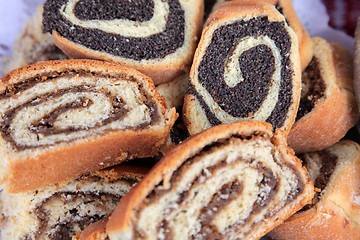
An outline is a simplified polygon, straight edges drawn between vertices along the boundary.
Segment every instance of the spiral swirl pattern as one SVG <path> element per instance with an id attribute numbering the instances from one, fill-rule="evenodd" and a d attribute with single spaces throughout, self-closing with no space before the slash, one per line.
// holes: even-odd
<path id="1" fill-rule="evenodd" d="M 295 116 L 294 109 L 297 105 L 299 96 L 295 95 L 300 85 L 295 78 L 294 59 L 292 54 L 294 41 L 285 22 L 277 21 L 270 21 L 267 16 L 261 17 L 230 21 L 223 20 L 223 22 L 210 25 L 203 36 L 198 49 L 198 57 L 194 61 L 188 93 L 197 99 L 197 103 L 190 107 L 200 108 L 204 111 L 206 119 L 211 126 L 220 124 L 254 119 L 268 122 L 272 124 L 274 128 L 288 128 L 289 120 Z M 189 123 L 194 122 L 199 118 L 187 112 Z"/>
<path id="2" fill-rule="evenodd" d="M 94 77 L 93 73 L 89 72 L 77 73 L 69 71 L 58 75 L 45 77 L 38 77 L 8 86 L 6 91 L 0 96 L 1 132 L 4 139 L 18 149 L 25 149 L 48 146 L 64 142 L 73 141 L 77 139 L 109 133 L 121 129 L 133 129 L 146 126 L 156 121 L 157 109 L 154 102 L 140 83 L 130 76 L 122 75 L 110 77 L 105 75 Z"/>
<path id="3" fill-rule="evenodd" d="M 219 143 L 208 146 L 192 158 L 188 159 L 166 179 L 158 184 L 144 200 L 141 204 L 141 209 L 135 215 L 134 223 L 135 227 L 134 236 L 146 239 L 234 239 L 245 238 L 253 233 L 253 225 L 257 225 L 257 229 L 269 218 L 277 214 L 284 205 L 290 203 L 303 191 L 304 183 L 291 165 L 285 166 L 274 153 L 271 143 L 259 137 L 248 138 L 245 142 L 242 138 L 233 137 Z"/>
<path id="4" fill-rule="evenodd" d="M 128 178 L 126 179 L 122 178 L 114 179 L 110 182 L 97 175 L 91 175 L 87 174 L 82 176 L 81 178 L 75 179 L 63 185 L 50 185 L 44 188 L 24 193 L 13 194 L 9 194 L 3 191 L 0 195 L 0 199 L 7 205 L 2 208 L 3 212 L 2 220 L 7 217 L 7 225 L 2 227 L 2 233 L 1 237 L 4 239 L 63 239 L 70 240 L 77 232 L 82 230 L 92 223 L 103 218 L 116 207 L 122 196 L 128 192 L 138 180 Z"/>
<path id="5" fill-rule="evenodd" d="M 62 36 L 89 49 L 111 54 L 119 57 L 131 59 L 136 61 L 163 58 L 175 52 L 182 47 L 185 41 L 190 36 L 185 36 L 186 21 L 185 14 L 181 1 L 177 0 L 170 0 L 166 1 L 158 0 L 113 1 L 67 0 L 49 1 L 45 4 L 44 26 L 47 31 L 55 30 Z"/>

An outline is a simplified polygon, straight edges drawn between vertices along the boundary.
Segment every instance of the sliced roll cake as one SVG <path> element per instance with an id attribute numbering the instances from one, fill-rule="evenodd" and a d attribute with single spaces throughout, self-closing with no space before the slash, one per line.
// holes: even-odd
<path id="1" fill-rule="evenodd" d="M 4 66 L 2 72 L 5 74 L 17 68 L 31 64 L 41 61 L 51 60 L 66 59 L 67 57 L 54 43 L 52 39 L 51 34 L 47 33 L 43 33 L 42 28 L 42 12 L 43 6 L 41 3 L 36 9 L 36 11 L 33 17 L 29 19 L 17 37 L 17 39 L 13 47 L 11 54 L 8 58 L 4 59 Z"/>
<path id="2" fill-rule="evenodd" d="M 169 0 L 165 1 L 159 0 L 106 1 L 78 0 L 74 1 L 66 0 L 47 0 L 44 5 L 44 13 L 43 22 L 45 31 L 53 33 L 54 43 L 69 56 L 75 58 L 88 58 L 106 60 L 116 62 L 136 69 L 151 77 L 156 85 L 165 82 L 172 80 L 183 73 L 188 72 L 191 64 L 203 21 L 203 0 Z"/>
<path id="3" fill-rule="evenodd" d="M 292 216 L 268 234 L 274 239 L 279 240 L 287 240 L 310 239 L 316 240 L 329 239 L 360 239 L 360 146 L 355 142 L 348 140 L 343 140 L 324 150 L 310 153 L 305 153 L 299 156 L 303 161 L 309 172 L 309 176 L 313 181 L 315 186 L 318 190 L 313 200 L 312 204 L 306 206 L 300 211 Z"/>
<path id="4" fill-rule="evenodd" d="M 109 218 L 106 225 L 106 233 L 110 239 L 257 239 L 263 235 L 306 204 L 310 202 L 313 195 L 313 186 L 299 160 L 294 155 L 292 150 L 286 146 L 285 135 L 281 130 L 272 133 L 272 126 L 266 122 L 250 121 L 244 121 L 238 123 L 224 124 L 211 128 L 189 138 L 165 155 L 135 188 L 125 195 Z M 93 232 L 101 232 L 101 223 L 98 230 Z M 87 232 L 87 236 L 93 236 Z"/>
<path id="5" fill-rule="evenodd" d="M 336 43 L 328 42 L 321 38 L 316 37 L 312 39 L 313 41 L 313 49 L 314 55 L 312 61 L 302 74 L 302 89 L 300 102 L 296 120 L 288 136 L 288 144 L 297 153 L 321 150 L 332 145 L 344 137 L 348 130 L 355 125 L 359 117 L 357 104 L 354 91 L 353 72 L 353 59 L 351 53 L 345 48 Z"/>
<path id="6" fill-rule="evenodd" d="M 243 1 L 234 1 L 224 3 L 211 15 L 205 25 L 199 45 L 196 51 L 194 60 L 191 70 L 189 87 L 184 102 L 184 118 L 190 133 L 193 134 L 215 125 L 246 120 L 257 120 L 269 122 L 275 127 L 288 132 L 294 122 L 300 97 L 300 86 L 301 76 L 298 46 L 296 36 L 293 31 L 287 24 L 283 16 L 275 9 L 274 5 L 265 2 L 249 1 L 245 5 Z"/>
<path id="7" fill-rule="evenodd" d="M 8 193 L 5 191 L 0 191 L 1 210 L 0 239 L 6 240 L 11 239 L 15 240 L 32 239 L 54 239 L 71 240 L 76 233 L 85 229 L 88 225 L 101 219 L 113 210 L 124 194 L 141 179 L 143 178 L 150 168 L 150 166 L 144 165 L 135 165 L 131 163 L 124 163 L 113 167 L 102 170 L 92 174 L 86 174 L 78 178 L 65 183 L 50 185 L 33 191 L 17 193 Z"/>
<path id="8" fill-rule="evenodd" d="M 153 83 L 150 78 L 135 70 L 110 63 L 92 60 L 65 60 L 61 61 L 48 61 L 24 67 L 11 72 L 2 79 L 0 87 L 0 127 L 1 131 L 0 144 L 2 155 L 2 167 L 0 171 L 1 181 L 8 192 L 16 192 L 35 189 L 53 183 L 73 178 L 87 172 L 94 171 L 135 157 L 142 158 L 156 155 L 167 138 L 177 115 L 174 108 L 168 110 L 165 101 L 156 91 Z"/>

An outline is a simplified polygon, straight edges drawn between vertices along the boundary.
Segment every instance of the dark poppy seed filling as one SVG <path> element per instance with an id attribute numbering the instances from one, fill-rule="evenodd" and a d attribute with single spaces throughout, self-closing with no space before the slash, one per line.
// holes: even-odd
<path id="1" fill-rule="evenodd" d="M 142 229 L 144 218 L 152 209 L 158 209 L 159 219 L 154 218 L 152 225 L 157 234 L 157 239 L 173 239 L 178 237 L 173 219 L 185 219 L 194 218 L 189 225 L 197 224 L 197 231 L 184 238 L 199 239 L 232 239 L 234 232 L 241 232 L 243 237 L 251 233 L 252 219 L 259 214 L 264 214 L 267 219 L 280 210 L 278 205 L 272 207 L 274 197 L 280 193 L 282 182 L 274 166 L 265 161 L 257 160 L 252 157 L 246 159 L 239 156 L 227 157 L 218 153 L 223 151 L 228 153 L 232 146 L 236 148 L 241 141 L 255 141 L 262 138 L 258 135 L 245 140 L 238 136 L 233 136 L 228 139 L 220 139 L 216 143 L 206 146 L 199 153 L 183 162 L 169 177 L 169 186 L 164 188 L 164 182 L 158 183 L 141 204 L 141 208 L 136 211 L 133 221 L 136 226 L 133 230 L 133 236 L 140 238 L 152 238 L 147 232 Z M 217 224 L 222 215 L 228 211 L 238 211 L 234 206 L 238 206 L 243 198 L 248 198 L 250 189 L 255 191 L 246 203 L 248 207 L 240 222 L 232 222 L 219 232 Z M 289 193 L 284 204 L 293 201 L 297 195 L 302 194 L 304 186 L 303 181 L 291 165 L 285 167 L 293 173 L 297 184 Z M 259 175 L 256 185 L 248 185 L 252 180 L 246 176 Z M 206 194 L 201 190 L 209 190 Z M 238 176 L 244 172 L 243 177 Z M 279 164 L 275 159 L 275 165 Z M 210 162 L 209 158 L 215 160 Z M 271 211 L 266 210 L 268 207 Z M 246 230 L 238 230 L 244 228 Z"/>
<path id="2" fill-rule="evenodd" d="M 151 34 L 145 37 L 126 36 L 105 31 L 97 28 L 83 27 L 74 23 L 65 17 L 62 11 L 65 11 L 69 3 L 69 0 L 51 1 L 48 0 L 44 5 L 44 13 L 43 17 L 44 31 L 49 32 L 56 30 L 62 37 L 96 51 L 98 51 L 125 58 L 136 60 L 147 60 L 163 58 L 179 49 L 184 43 L 185 20 L 184 16 L 184 12 L 178 0 L 158 1 L 168 5 L 169 10 L 168 15 L 165 16 L 166 20 L 165 29 L 161 32 Z M 80 20 L 98 20 L 102 21 L 123 19 L 132 21 L 134 24 L 149 21 L 155 13 L 155 1 L 105 1 L 99 1 L 80 0 L 75 5 L 73 14 Z M 91 10 L 96 8 L 96 12 Z"/>
<path id="3" fill-rule="evenodd" d="M 154 3 L 153 0 L 137 0 L 127 1 L 109 0 L 105 1 L 99 0 L 83 0 L 78 2 L 75 6 L 75 16 L 82 20 L 95 20 L 93 19 L 101 20 L 124 19 L 129 19 L 129 20 L 142 22 L 150 20 L 153 14 Z"/>
<path id="4" fill-rule="evenodd" d="M 303 117 L 307 114 L 312 111 L 318 100 L 322 99 L 325 95 L 326 86 L 324 81 L 322 78 L 319 66 L 319 60 L 315 56 L 307 67 L 302 74 L 302 82 L 303 86 L 302 91 L 302 95 L 300 100 L 299 107 L 296 118 L 298 120 Z"/>
<path id="5" fill-rule="evenodd" d="M 192 86 L 189 92 L 194 94 L 199 100 L 202 108 L 205 109 L 207 117 L 212 125 L 216 125 L 223 122 L 219 117 L 217 111 L 211 109 L 209 105 L 216 103 L 220 110 L 234 118 L 248 118 L 254 116 L 259 109 L 264 108 L 262 111 L 269 111 L 265 120 L 270 123 L 276 128 L 280 128 L 285 122 L 289 108 L 292 103 L 293 74 L 292 63 L 290 58 L 291 40 L 283 22 L 270 22 L 267 17 L 259 17 L 246 21 L 242 20 L 221 26 L 213 32 L 211 41 L 204 52 L 204 54 L 198 67 L 198 76 L 199 86 Z M 229 69 L 229 62 L 233 62 L 234 66 L 238 65 L 240 75 L 227 77 Z M 212 101 L 202 95 L 204 91 L 210 95 L 212 99 Z M 277 99 L 276 103 L 269 104 L 270 99 Z M 253 39 L 250 45 L 246 45 L 249 38 Z M 233 83 L 226 79 L 235 79 Z M 240 50 L 236 49 L 240 46 Z M 275 67 L 281 65 L 282 67 Z"/>
<path id="6" fill-rule="evenodd" d="M 32 97 L 27 97 L 30 89 L 36 88 L 41 84 L 52 84 L 55 86 L 62 84 L 63 78 L 67 78 L 72 79 L 80 76 L 84 79 L 90 79 L 94 77 L 94 73 L 88 72 L 74 73 L 76 72 L 64 72 L 60 74 L 56 73 L 49 76 L 40 76 L 8 86 L 0 96 L 0 100 L 7 104 L 8 100 L 17 96 L 26 98 L 19 103 L 7 107 L 2 116 L 0 128 L 3 138 L 18 150 L 24 150 L 39 147 L 45 147 L 64 142 L 74 141 L 84 136 L 88 136 L 95 133 L 105 134 L 118 128 L 110 126 L 115 122 L 119 123 L 126 117 L 133 108 L 127 105 L 130 99 L 125 99 L 120 95 L 114 92 L 117 84 L 122 84 L 128 88 L 129 92 L 132 86 L 142 96 L 139 97 L 139 105 L 143 104 L 148 112 L 150 120 L 143 120 L 136 126 L 124 125 L 123 129 L 134 128 L 143 128 L 155 122 L 159 119 L 158 110 L 156 104 L 137 80 L 131 76 L 121 75 L 115 76 L 101 75 L 97 74 L 96 77 L 106 79 L 111 84 L 101 87 L 90 81 L 84 84 L 71 86 L 71 83 L 57 89 L 50 90 L 37 94 Z M 106 112 L 100 112 L 98 118 L 91 117 L 90 121 L 81 122 L 77 123 L 76 117 L 74 122 L 66 123 L 66 119 L 74 112 L 80 111 L 85 111 L 95 105 L 99 108 L 99 104 L 105 104 L 103 108 L 108 105 Z M 23 113 L 25 119 L 30 119 L 23 131 L 27 131 L 31 135 L 35 136 L 30 143 L 23 140 L 17 134 L 18 129 L 16 124 L 19 122 L 19 113 Z M 31 117 L 35 114 L 30 110 L 34 109 L 47 109 L 43 114 L 36 110 L 38 117 Z M 65 126 L 58 126 L 59 119 L 64 122 L 65 120 Z M 125 85 L 126 81 L 134 85 Z M 107 102 L 99 102 L 99 98 Z M 71 135 L 79 132 L 79 136 Z M 111 81 L 119 81 L 115 83 L 111 83 Z M 61 100 L 64 104 L 58 104 Z M 36 92 L 40 90 L 32 90 Z M 65 99 L 69 96 L 69 100 Z"/>

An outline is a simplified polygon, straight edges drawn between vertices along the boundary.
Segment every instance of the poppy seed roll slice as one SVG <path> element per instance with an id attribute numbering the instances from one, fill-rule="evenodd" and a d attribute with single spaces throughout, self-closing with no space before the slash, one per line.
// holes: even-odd
<path id="1" fill-rule="evenodd" d="M 165 1 L 159 0 L 108 1 L 72 0 L 47 0 L 44 5 L 44 13 L 43 22 L 45 31 L 53 33 L 54 43 L 69 56 L 75 58 L 88 58 L 106 60 L 122 64 L 136 69 L 151 77 L 156 85 L 162 83 L 170 81 L 183 73 L 188 72 L 201 30 L 204 4 L 203 0 L 169 0 Z"/>
<path id="2" fill-rule="evenodd" d="M 299 54 L 296 36 L 290 27 L 288 27 L 283 16 L 277 11 L 273 5 L 264 2 L 250 1 L 246 4 L 234 1 L 222 4 L 209 18 L 205 25 L 199 45 L 196 51 L 190 75 L 190 82 L 184 102 L 184 118 L 190 133 L 193 134 L 215 125 L 246 120 L 256 120 L 270 122 L 274 128 L 279 128 L 288 132 L 294 122 L 300 97 L 300 69 Z"/>

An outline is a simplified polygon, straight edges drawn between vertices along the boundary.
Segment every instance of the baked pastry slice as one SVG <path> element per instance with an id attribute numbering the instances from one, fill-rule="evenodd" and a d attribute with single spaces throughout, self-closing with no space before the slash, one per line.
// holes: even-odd
<path id="1" fill-rule="evenodd" d="M 0 147 L 2 154 L 2 167 L 0 171 L 1 181 L 8 192 L 16 192 L 35 189 L 64 180 L 68 180 L 87 172 L 91 172 L 135 157 L 142 158 L 156 155 L 168 136 L 176 117 L 175 108 L 167 110 L 165 101 L 156 91 L 153 83 L 150 78 L 135 70 L 115 64 L 92 60 L 64 60 L 43 62 L 25 67 L 11 72 L 3 78 L 0 87 L 0 126 L 1 130 Z"/>
<path id="2" fill-rule="evenodd" d="M 4 66 L 2 72 L 5 74 L 17 68 L 31 64 L 41 61 L 51 60 L 66 59 L 67 57 L 53 42 L 51 34 L 47 33 L 43 33 L 42 28 L 42 14 L 43 6 L 41 3 L 36 9 L 33 17 L 29 19 L 17 37 L 17 39 L 14 45 L 10 56 L 4 59 Z"/>
<path id="3" fill-rule="evenodd" d="M 257 239 L 306 204 L 310 202 L 313 195 L 313 186 L 299 160 L 294 155 L 292 150 L 286 146 L 285 135 L 281 130 L 272 133 L 272 126 L 266 122 L 248 121 L 216 126 L 191 137 L 181 143 L 162 158 L 137 186 L 124 196 L 110 217 L 106 225 L 106 233 L 110 240 L 119 239 Z"/>
<path id="4" fill-rule="evenodd" d="M 332 145 L 344 137 L 348 130 L 355 125 L 359 117 L 357 104 L 354 91 L 353 60 L 351 53 L 345 48 L 336 43 L 328 42 L 321 38 L 316 37 L 312 39 L 314 56 L 310 64 L 302 74 L 302 90 L 300 103 L 296 121 L 292 127 L 288 137 L 288 144 L 297 153 L 315 151 L 321 150 Z"/>
<path id="5" fill-rule="evenodd" d="M 9 193 L 5 191 L 0 191 L 1 211 L 0 239 L 6 240 L 7 239 L 17 240 L 24 239 L 54 239 L 71 240 L 74 235 L 88 226 L 88 225 L 101 219 L 113 210 L 123 195 L 127 193 L 139 180 L 143 178 L 151 167 L 143 164 L 135 166 L 132 162 L 128 162 L 90 174 L 86 174 L 78 178 L 65 183 L 50 185 L 33 191 L 17 193 Z"/>
<path id="6" fill-rule="evenodd" d="M 75 58 L 91 58 L 111 61 L 135 68 L 151 77 L 156 85 L 161 83 L 170 81 L 189 70 L 203 22 L 203 0 L 174 0 L 164 1 L 160 0 L 130 1 L 102 1 L 80 0 L 73 1 L 67 0 L 47 0 L 44 5 L 44 29 L 53 34 L 55 44 L 69 56 Z"/>
<path id="7" fill-rule="evenodd" d="M 300 97 L 300 85 L 301 77 L 298 46 L 296 36 L 291 28 L 287 26 L 285 19 L 275 8 L 273 4 L 257 1 L 233 1 L 224 3 L 210 16 L 205 25 L 200 42 L 196 51 L 190 75 L 190 81 L 188 91 L 184 101 L 184 119 L 191 134 L 197 133 L 205 129 L 218 124 L 254 119 L 271 123 L 274 128 L 279 128 L 288 132 L 294 122 Z"/>
<path id="8" fill-rule="evenodd" d="M 311 205 L 306 206 L 300 211 L 292 216 L 268 234 L 272 238 L 277 240 L 314 239 L 312 240 L 329 239 L 360 239 L 360 146 L 356 143 L 349 140 L 343 140 L 324 150 L 310 153 L 305 153 L 299 156 L 304 162 L 309 172 L 309 176 L 313 181 L 315 186 L 318 190 Z"/>

